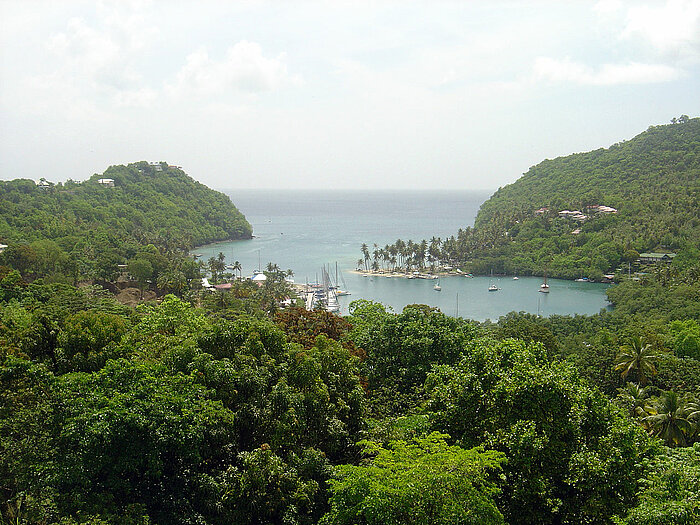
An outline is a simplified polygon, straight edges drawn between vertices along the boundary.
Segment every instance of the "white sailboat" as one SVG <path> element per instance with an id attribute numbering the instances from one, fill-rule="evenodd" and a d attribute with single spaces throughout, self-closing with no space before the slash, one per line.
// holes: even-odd
<path id="1" fill-rule="evenodd" d="M 341 272 L 340 279 L 344 288 L 340 288 L 339 279 L 338 267 L 338 263 L 336 261 L 335 266 L 335 290 L 336 296 L 346 296 L 352 294 L 347 290 L 347 286 Z"/>
<path id="2" fill-rule="evenodd" d="M 442 289 L 440 285 L 440 280 L 438 276 L 438 280 L 437 282 L 434 286 L 433 289 L 436 291 L 441 291 Z"/>
<path id="3" fill-rule="evenodd" d="M 545 267 L 544 276 L 544 281 L 540 286 L 539 292 L 545 293 L 549 293 L 549 286 L 547 283 L 547 271 Z"/>
<path id="4" fill-rule="evenodd" d="M 490 286 L 489 284 L 488 290 L 489 292 L 498 291 L 499 289 L 497 285 L 493 282 L 493 272 L 491 269 L 491 275 Z"/>
<path id="5" fill-rule="evenodd" d="M 332 285 L 327 271 L 324 265 L 322 268 L 322 284 L 316 283 L 307 286 L 307 310 L 321 309 L 335 313 L 340 311 L 340 306 L 335 289 Z"/>
<path id="6" fill-rule="evenodd" d="M 322 271 L 323 281 L 323 291 L 325 295 L 325 309 L 329 312 L 335 313 L 340 311 L 340 306 L 337 298 L 336 287 L 332 286 L 329 275 L 324 266 Z"/>

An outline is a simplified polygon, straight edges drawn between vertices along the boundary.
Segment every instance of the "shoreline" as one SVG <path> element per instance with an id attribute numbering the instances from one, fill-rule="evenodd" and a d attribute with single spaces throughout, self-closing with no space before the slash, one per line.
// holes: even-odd
<path id="1" fill-rule="evenodd" d="M 215 241 L 210 242 L 203 245 L 196 246 L 188 250 L 187 253 L 188 256 L 193 256 L 196 258 L 202 255 L 194 252 L 202 248 L 215 245 L 239 241 L 250 240 L 257 237 L 254 235 L 252 233 L 250 237 L 239 238 L 227 239 Z"/>
<path id="2" fill-rule="evenodd" d="M 472 276 L 468 274 L 446 271 L 436 272 L 432 273 L 428 272 L 406 272 L 382 270 L 361 270 L 355 269 L 347 271 L 357 275 L 370 276 L 378 276 L 390 278 L 422 279 L 432 280 L 437 279 L 440 277 L 455 276 Z"/>
<path id="3" fill-rule="evenodd" d="M 519 276 L 504 274 L 499 274 L 491 276 L 487 275 L 475 275 L 462 272 L 448 271 L 441 271 L 432 273 L 428 272 L 410 272 L 379 270 L 366 270 L 354 269 L 347 272 L 350 273 L 367 277 L 377 277 L 434 280 L 443 277 L 457 277 L 472 278 L 477 277 L 510 278 L 521 278 Z M 558 277 L 552 277 L 552 279 L 575 282 L 582 282 L 604 284 L 615 284 L 614 279 L 597 281 L 587 279 L 583 281 L 579 279 L 570 279 Z M 534 275 L 522 276 L 525 277 L 542 277 Z"/>

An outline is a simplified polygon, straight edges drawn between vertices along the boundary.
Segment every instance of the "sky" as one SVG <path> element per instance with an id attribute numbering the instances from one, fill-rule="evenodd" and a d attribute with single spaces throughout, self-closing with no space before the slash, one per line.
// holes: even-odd
<path id="1" fill-rule="evenodd" d="M 192 177 L 215 189 L 493 189 L 511 183 L 541 160 L 609 146 L 681 115 L 700 116 L 700 0 L 634 1 L 334 1 L 219 1 L 151 0 L 78 1 L 0 0 L 0 179 L 84 180 L 112 165 L 147 160 L 179 165 Z"/>

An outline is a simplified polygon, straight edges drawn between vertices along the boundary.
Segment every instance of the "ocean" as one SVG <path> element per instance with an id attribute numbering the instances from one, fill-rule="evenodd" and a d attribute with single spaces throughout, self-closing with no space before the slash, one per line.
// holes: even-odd
<path id="1" fill-rule="evenodd" d="M 359 298 L 378 301 L 399 312 L 408 304 L 419 303 L 437 307 L 446 314 L 479 320 L 495 319 L 511 311 L 524 311 L 543 315 L 562 314 L 592 314 L 607 306 L 605 291 L 608 285 L 550 279 L 550 294 L 538 293 L 540 279 L 531 277 L 492 279 L 501 290 L 489 293 L 490 277 L 443 277 L 440 282 L 442 291 L 436 293 L 430 280 L 362 276 L 352 272 L 362 256 L 361 245 L 366 242 L 371 253 L 376 243 L 380 248 L 399 239 L 418 241 L 435 237 L 446 238 L 457 233 L 458 229 L 472 226 L 480 205 L 489 197 L 490 192 L 464 191 L 441 191 L 247 190 L 223 190 L 253 226 L 254 239 L 213 244 L 195 249 L 206 260 L 222 251 L 228 265 L 239 260 L 245 276 L 273 261 L 283 270 L 292 269 L 296 283 L 321 281 L 321 266 L 327 265 L 334 280 L 336 263 L 340 280 L 345 282 L 351 295 L 339 298 L 342 313 L 347 313 L 350 302 Z"/>

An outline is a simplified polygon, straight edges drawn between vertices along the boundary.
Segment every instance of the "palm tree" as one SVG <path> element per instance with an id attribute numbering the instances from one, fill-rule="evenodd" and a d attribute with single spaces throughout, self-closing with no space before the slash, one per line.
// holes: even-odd
<path id="1" fill-rule="evenodd" d="M 369 258 L 370 258 L 367 244 L 363 243 L 361 247 L 362 252 L 364 259 L 364 263 L 365 269 L 367 272 L 368 268 L 368 263 L 367 265 Z"/>
<path id="2" fill-rule="evenodd" d="M 622 406 L 628 409 L 630 416 L 635 417 L 645 417 L 649 415 L 649 410 L 650 406 L 648 396 L 648 387 L 641 387 L 638 383 L 629 382 L 622 388 L 618 388 L 618 398 Z"/>
<path id="3" fill-rule="evenodd" d="M 212 278 L 212 282 L 215 283 L 217 282 L 218 268 L 218 262 L 216 258 L 212 257 L 210 257 L 207 262 L 209 271 L 210 271 Z"/>
<path id="4" fill-rule="evenodd" d="M 679 397 L 675 391 L 664 392 L 651 409 L 652 414 L 643 419 L 649 426 L 653 435 L 660 437 L 669 446 L 686 446 L 689 438 L 692 436 L 700 416 L 700 405 L 686 397 Z"/>
<path id="5" fill-rule="evenodd" d="M 656 374 L 656 369 L 653 362 L 659 359 L 657 355 L 650 344 L 643 344 L 640 336 L 635 336 L 631 338 L 630 343 L 621 347 L 620 352 L 617 357 L 616 371 L 620 371 L 622 378 L 626 380 L 629 374 L 633 372 L 641 385 L 645 385 L 650 377 Z"/>
<path id="6" fill-rule="evenodd" d="M 242 266 L 240 262 L 239 261 L 235 261 L 232 266 L 232 270 L 235 272 L 236 271 L 238 271 L 239 275 L 239 280 L 241 280 L 242 276 L 241 274 L 242 270 Z"/>

